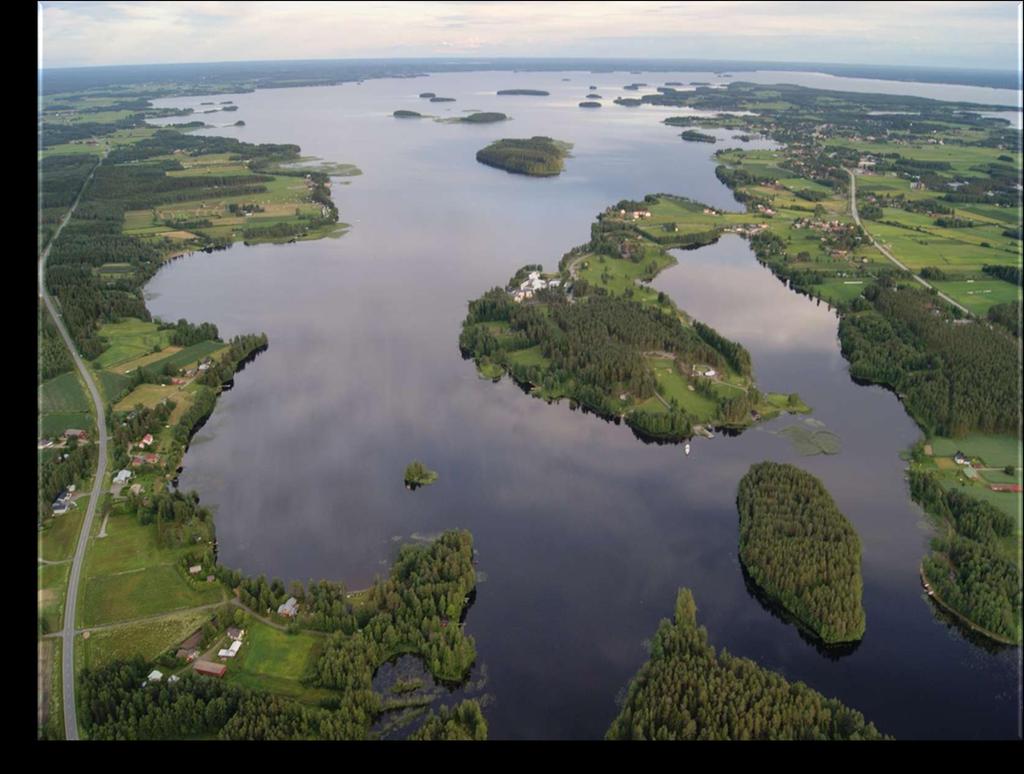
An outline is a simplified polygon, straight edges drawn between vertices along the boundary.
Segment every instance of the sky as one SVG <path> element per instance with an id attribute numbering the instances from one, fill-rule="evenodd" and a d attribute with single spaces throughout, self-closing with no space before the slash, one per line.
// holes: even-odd
<path id="1" fill-rule="evenodd" d="M 544 2 L 210 2 L 39 2 L 39 66 L 43 67 L 262 60 L 426 57 L 577 57 L 708 58 L 776 61 L 937 66 L 1017 70 L 1021 60 L 1021 3 L 1014 0 L 987 2 L 675 2 L 669 0 Z"/>

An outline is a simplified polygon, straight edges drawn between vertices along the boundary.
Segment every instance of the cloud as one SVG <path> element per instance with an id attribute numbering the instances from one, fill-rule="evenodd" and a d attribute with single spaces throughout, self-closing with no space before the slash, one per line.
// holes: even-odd
<path id="1" fill-rule="evenodd" d="M 911 5 L 883 2 L 621 2 L 438 2 L 286 3 L 236 2 L 121 2 L 44 2 L 40 5 L 42 62 L 48 66 L 275 59 L 422 56 L 464 50 L 496 56 L 702 57 L 940 65 L 953 63 L 1013 70 L 1019 60 L 1016 2 L 921 2 Z"/>

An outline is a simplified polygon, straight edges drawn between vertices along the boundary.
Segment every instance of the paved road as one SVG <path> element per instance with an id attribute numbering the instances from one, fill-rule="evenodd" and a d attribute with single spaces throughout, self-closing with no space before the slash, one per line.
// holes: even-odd
<path id="1" fill-rule="evenodd" d="M 82 193 L 81 191 L 40 258 L 38 265 L 38 279 L 39 293 L 56 325 L 88 389 L 95 407 L 99 443 L 97 467 L 91 496 L 73 560 L 67 592 L 64 618 L 62 657 L 63 702 L 65 726 L 65 739 L 78 740 L 77 706 L 75 697 L 74 648 L 74 625 L 79 584 L 84 557 L 97 504 L 100 498 L 107 459 L 107 437 L 104 404 L 86 365 L 78 353 L 65 327 L 52 298 L 46 290 L 44 279 L 46 262 L 52 246 L 78 206 Z M 94 174 L 90 174 L 82 188 L 83 192 L 91 181 Z"/>
<path id="2" fill-rule="evenodd" d="M 884 247 L 864 228 L 859 216 L 856 203 L 856 177 L 851 170 L 843 168 L 850 177 L 851 211 L 857 225 L 861 227 L 872 243 L 878 250 L 901 269 L 912 274 L 913 278 L 926 288 L 936 291 L 939 297 L 962 311 L 969 316 L 974 316 L 969 310 L 945 294 L 939 291 L 926 281 L 912 272 L 909 268 L 897 259 Z"/>

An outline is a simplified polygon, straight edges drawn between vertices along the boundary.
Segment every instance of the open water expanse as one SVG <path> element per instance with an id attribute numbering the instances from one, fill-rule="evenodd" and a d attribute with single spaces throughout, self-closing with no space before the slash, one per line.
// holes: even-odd
<path id="1" fill-rule="evenodd" d="M 671 617 L 678 587 L 691 587 L 712 642 L 859 709 L 884 732 L 903 738 L 1011 738 L 1019 735 L 1019 649 L 985 650 L 936 617 L 916 575 L 931 533 L 919 508 L 910 501 L 900 454 L 921 436 L 892 393 L 855 384 L 840 353 L 835 312 L 790 290 L 757 263 L 746 241 L 732 235 L 700 250 L 674 252 L 680 262 L 655 280 L 682 308 L 749 348 L 761 389 L 798 392 L 843 445 L 835 456 L 802 457 L 777 430 L 805 420 L 787 415 L 734 438 L 694 439 L 689 457 L 679 445 L 646 445 L 624 426 L 531 398 L 505 377 L 498 385 L 479 378 L 471 361 L 462 361 L 457 342 L 467 303 L 531 262 L 553 270 L 564 251 L 587 240 L 595 214 L 616 201 L 664 191 L 734 210 L 742 209 L 714 175 L 713 150 L 742 144 L 719 130 L 719 144 L 687 143 L 660 120 L 680 109 L 612 105 L 625 84 L 703 81 L 722 82 L 711 73 L 517 73 L 485 72 L 227 95 L 240 109 L 223 116 L 246 127 L 204 130 L 249 141 L 298 143 L 305 154 L 360 166 L 363 176 L 334 179 L 334 199 L 351 230 L 338 240 L 246 247 L 185 257 L 164 268 L 147 287 L 150 310 L 166 320 L 214 321 L 223 337 L 265 330 L 270 347 L 240 373 L 186 454 L 180 483 L 215 508 L 221 562 L 249 573 L 290 579 L 332 578 L 359 589 L 387 570 L 399 544 L 457 527 L 472 530 L 482 578 L 465 629 L 475 637 L 491 738 L 601 738 L 618 710 L 615 699 L 648 656 L 644 646 L 662 617 Z M 824 655 L 748 592 L 737 559 L 736 484 L 751 464 L 767 459 L 797 464 L 821 478 L 862 539 L 866 636 L 853 653 Z M 475 152 L 495 139 L 540 134 L 575 143 L 563 175 L 549 180 L 514 175 L 476 163 Z M 513 121 L 485 126 L 392 119 L 397 108 L 452 118 L 472 109 L 505 111 Z M 401 485 L 404 466 L 416 457 L 441 474 L 438 483 L 411 493 Z M 601 110 L 576 108 L 593 84 L 605 99 Z M 495 96 L 503 88 L 545 88 L 552 96 Z M 159 100 L 158 106 L 196 106 L 208 96 Z M 433 104 L 416 96 L 424 90 L 458 101 Z M 934 86 L 907 83 L 905 93 Z"/>

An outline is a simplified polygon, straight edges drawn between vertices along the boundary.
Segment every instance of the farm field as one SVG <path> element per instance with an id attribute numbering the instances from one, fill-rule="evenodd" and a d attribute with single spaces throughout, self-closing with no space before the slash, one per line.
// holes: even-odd
<path id="1" fill-rule="evenodd" d="M 90 411 L 91 405 L 82 386 L 76 371 L 69 371 L 41 384 L 38 389 L 38 396 L 39 410 L 41 414 L 74 413 L 86 413 Z"/>
<path id="2" fill-rule="evenodd" d="M 176 563 L 189 548 L 160 548 L 156 542 L 156 528 L 152 525 L 142 526 L 121 507 L 113 510 L 109 518 L 106 538 L 92 537 L 83 573 L 83 587 L 78 624 L 89 626 L 137 618 L 220 601 L 224 595 L 219 583 L 204 584 L 201 590 L 193 589 Z M 103 519 L 96 518 L 97 531 Z"/>
<path id="3" fill-rule="evenodd" d="M 138 655 L 150 661 L 179 643 L 211 617 L 212 610 L 194 611 L 184 611 L 156 619 L 138 622 L 91 632 L 88 640 L 79 639 L 76 649 L 81 648 L 84 655 L 84 665 L 90 668 L 98 668 L 116 659 L 129 659 Z"/>
<path id="4" fill-rule="evenodd" d="M 148 367 L 157 371 L 161 371 L 168 366 L 178 369 L 183 369 L 196 363 L 207 356 L 212 356 L 227 347 L 224 343 L 211 340 L 198 343 L 180 350 L 172 354 L 149 363 Z"/>
<path id="5" fill-rule="evenodd" d="M 986 279 L 988 280 L 939 281 L 930 281 L 936 288 L 958 301 L 979 317 L 985 317 L 989 308 L 995 305 L 1022 299 L 1022 293 L 1021 288 L 1001 280 Z"/>
<path id="6" fill-rule="evenodd" d="M 59 412 L 39 415 L 39 437 L 52 438 L 59 435 L 68 429 L 72 428 L 85 430 L 94 436 L 94 424 L 90 413 L 84 411 L 80 412 Z"/>
<path id="7" fill-rule="evenodd" d="M 94 362 L 95 367 L 107 369 L 153 353 L 154 348 L 164 349 L 170 345 L 171 330 L 160 331 L 156 323 L 143 321 L 133 318 L 128 318 L 120 322 L 104 324 L 99 330 L 99 336 L 107 341 L 110 346 Z"/>
<path id="8" fill-rule="evenodd" d="M 80 530 L 89 501 L 89 497 L 82 497 L 75 500 L 76 507 L 71 508 L 65 514 L 53 517 L 39 534 L 38 545 L 38 557 L 48 561 L 62 561 L 71 558 L 74 552 Z"/>
<path id="9" fill-rule="evenodd" d="M 37 574 L 37 612 L 39 623 L 39 629 L 41 633 L 49 633 L 58 631 L 62 627 L 67 583 L 70 570 L 70 562 L 60 564 L 39 564 Z"/>

